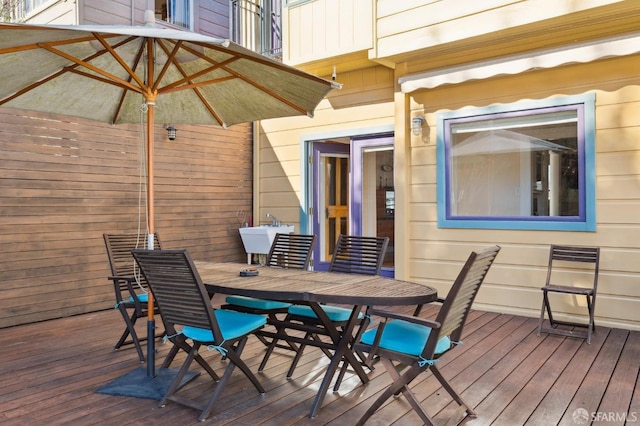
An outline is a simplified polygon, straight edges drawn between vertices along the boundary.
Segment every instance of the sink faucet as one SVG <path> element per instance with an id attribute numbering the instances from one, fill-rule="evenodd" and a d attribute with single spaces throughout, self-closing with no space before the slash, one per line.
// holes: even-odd
<path id="1" fill-rule="evenodd" d="M 280 222 L 276 217 L 269 213 L 266 213 L 266 217 L 270 219 L 271 219 L 272 223 L 271 226 L 280 226 L 281 223 Z"/>

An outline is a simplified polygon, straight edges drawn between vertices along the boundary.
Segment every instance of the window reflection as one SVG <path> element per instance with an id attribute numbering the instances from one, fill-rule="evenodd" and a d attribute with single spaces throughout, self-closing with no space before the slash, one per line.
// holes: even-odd
<path id="1" fill-rule="evenodd" d="M 191 0 L 155 0 L 155 11 L 156 19 L 169 23 L 169 24 L 191 29 Z"/>
<path id="2" fill-rule="evenodd" d="M 480 217 L 579 216 L 579 175 L 577 114 L 574 110 L 509 117 L 484 119 L 451 124 L 450 131 L 451 136 L 449 153 L 450 169 L 450 215 Z"/>

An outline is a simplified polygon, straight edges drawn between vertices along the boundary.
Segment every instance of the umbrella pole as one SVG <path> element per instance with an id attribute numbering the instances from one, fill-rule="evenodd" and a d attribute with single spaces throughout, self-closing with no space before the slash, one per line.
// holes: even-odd
<path id="1" fill-rule="evenodd" d="M 148 233 L 148 249 L 153 250 L 154 240 L 153 236 L 155 232 L 154 209 L 154 133 L 154 103 L 148 101 L 147 104 L 147 192 L 147 211 Z M 148 310 L 147 333 L 147 377 L 151 378 L 155 377 L 155 327 L 153 294 L 149 291 L 148 296 Z"/>
<path id="2" fill-rule="evenodd" d="M 118 378 L 97 390 L 98 393 L 114 395 L 147 398 L 161 400 L 175 380 L 178 370 L 167 368 L 161 368 L 156 373 L 155 364 L 155 327 L 153 294 L 149 291 L 148 299 L 147 344 L 147 368 L 140 367 Z M 153 186 L 154 173 L 153 169 L 154 135 L 154 104 L 153 100 L 147 100 L 147 213 L 148 237 L 147 248 L 153 250 L 154 241 L 153 236 L 155 232 L 153 203 L 154 199 Z M 187 371 L 178 386 L 180 388 L 201 374 L 197 371 Z"/>

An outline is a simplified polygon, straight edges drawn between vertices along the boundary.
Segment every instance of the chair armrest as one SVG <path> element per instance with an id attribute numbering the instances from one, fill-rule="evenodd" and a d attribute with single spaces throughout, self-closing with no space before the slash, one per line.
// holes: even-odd
<path id="1" fill-rule="evenodd" d="M 108 279 L 112 280 L 114 284 L 114 288 L 116 295 L 116 301 L 118 304 L 126 301 L 126 293 L 128 292 L 134 303 L 137 310 L 141 311 L 143 307 L 137 296 L 132 284 L 136 281 L 135 277 L 131 276 L 109 276 Z M 122 288 L 120 283 L 126 283 L 126 292 Z"/>
<path id="2" fill-rule="evenodd" d="M 370 309 L 368 312 L 369 315 L 373 315 L 383 317 L 389 319 L 396 319 L 405 321 L 429 327 L 433 329 L 437 329 L 441 327 L 441 323 L 418 317 L 408 315 L 400 314 L 393 312 L 383 310 L 375 309 Z"/>

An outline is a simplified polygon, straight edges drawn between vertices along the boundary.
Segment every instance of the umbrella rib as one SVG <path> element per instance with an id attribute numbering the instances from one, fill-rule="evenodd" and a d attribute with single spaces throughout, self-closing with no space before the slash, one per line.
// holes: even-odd
<path id="1" fill-rule="evenodd" d="M 181 73 L 184 78 L 178 82 L 181 83 L 186 81 L 193 84 L 191 79 L 196 78 L 196 74 L 187 77 L 187 74 L 179 63 L 175 61 L 175 53 L 177 53 L 178 42 L 172 52 L 170 56 L 168 50 L 168 48 L 162 43 L 158 43 L 168 56 L 170 57 L 162 71 L 165 71 L 172 62 L 177 70 Z M 204 96 L 197 88 L 199 86 L 192 86 L 193 90 L 204 106 L 214 118 L 221 126 L 226 127 L 226 125 L 223 120 Z M 172 90 L 166 90 L 166 87 L 173 86 L 173 84 L 166 86 L 158 91 L 160 93 L 170 93 L 175 91 L 186 90 L 186 85 Z M 157 88 L 161 81 L 161 77 L 165 75 L 161 72 L 161 76 L 157 80 L 153 88 Z M 215 69 L 217 67 L 209 67 L 211 68 Z M 201 73 L 197 73 L 198 76 Z"/>
<path id="2" fill-rule="evenodd" d="M 239 59 L 245 59 L 259 63 L 263 65 L 278 69 L 311 80 L 325 84 L 327 84 L 327 81 L 321 78 L 305 72 L 296 68 L 286 66 L 286 65 L 276 62 L 257 53 L 254 56 L 235 51 L 230 51 Z M 230 53 L 229 48 L 222 47 L 197 41 L 194 41 L 193 44 L 228 54 Z M 191 52 L 207 60 L 208 58 L 199 54 L 195 51 Z M 336 83 L 333 81 L 332 85 Z"/>
<path id="3" fill-rule="evenodd" d="M 0 100 L 0 105 L 2 105 L 56 78 L 68 72 L 73 72 L 80 75 L 86 76 L 93 79 L 98 79 L 97 76 L 92 75 L 80 72 L 75 69 L 82 65 L 76 62 L 72 65 L 65 67 L 59 71 L 19 90 L 12 94 Z M 105 49 L 105 51 L 97 52 L 83 59 L 82 61 L 90 61 L 107 53 Z M 61 42 L 48 44 L 55 44 L 59 45 L 66 44 L 71 44 L 77 42 L 83 42 L 92 40 L 92 38 L 82 38 L 80 39 L 73 39 L 73 42 L 69 43 L 63 43 Z M 41 48 L 43 47 L 33 44 L 35 45 L 27 45 L 33 47 L 17 49 L 17 51 L 29 50 L 35 48 Z M 127 43 L 134 38 L 130 38 L 114 45 L 115 48 Z M 99 80 L 103 81 L 114 84 L 114 83 L 108 80 Z M 0 54 L 7 53 L 0 49 Z"/>
<path id="4" fill-rule="evenodd" d="M 34 43 L 33 44 L 29 44 L 7 48 L 0 49 L 0 55 L 19 52 L 27 50 L 34 50 L 42 48 L 42 43 Z M 93 37 L 87 37 L 83 37 L 47 42 L 46 44 L 50 46 L 60 46 L 78 43 L 90 41 L 94 39 Z M 105 38 L 117 37 L 116 33 L 110 35 L 106 35 Z"/>
<path id="5" fill-rule="evenodd" d="M 113 116 L 112 123 L 115 124 L 122 110 L 127 92 L 125 89 L 121 94 L 118 103 L 117 107 Z M 132 70 L 135 72 L 139 64 L 143 54 L 144 48 L 144 43 L 137 52 L 133 63 Z M 129 76 L 128 81 L 130 82 L 133 77 Z"/>
<path id="6" fill-rule="evenodd" d="M 117 82 L 131 90 L 138 92 L 143 93 L 142 89 L 130 83 L 87 62 L 52 47 L 47 44 L 41 44 L 42 48 L 50 52 L 69 60 L 86 68 L 99 74 L 112 81 Z M 142 88 L 145 87 L 143 84 Z"/>
<path id="7" fill-rule="evenodd" d="M 293 102 L 235 71 L 225 66 L 240 59 L 255 60 L 266 65 L 271 65 L 275 68 L 280 68 L 270 62 L 265 60 L 261 60 L 234 52 L 232 57 L 222 62 L 218 63 L 197 51 L 185 46 L 184 49 L 193 54 L 212 64 L 211 70 L 220 68 L 237 78 L 265 93 L 294 109 L 302 114 L 310 115 L 310 112 Z M 174 88 L 187 80 L 190 80 L 206 73 L 210 69 L 207 69 L 179 81 L 173 83 L 160 89 L 166 92 L 175 91 Z M 193 83 L 188 85 L 180 86 L 177 90 L 184 90 L 196 87 Z M 199 83 L 199 85 L 211 84 L 219 80 L 210 80 L 206 82 Z M 218 50 L 215 46 L 207 45 L 206 47 Z M 300 71 L 298 75 L 304 75 Z M 304 77 L 308 77 L 305 73 Z M 227 50 L 225 53 L 229 53 Z"/>
<path id="8" fill-rule="evenodd" d="M 182 72 L 184 78 L 182 79 L 166 85 L 159 89 L 165 93 L 176 92 L 174 91 L 185 90 L 194 86 L 184 85 L 184 83 L 188 83 L 192 85 L 194 79 L 207 74 L 218 69 L 223 68 L 223 66 L 238 59 L 234 57 L 227 60 L 221 63 L 212 62 L 213 64 L 212 66 L 187 76 L 186 72 Z M 223 81 L 233 77 L 223 77 L 218 80 Z M 217 83 L 218 79 L 210 80 Z M 178 65 L 176 62 L 175 64 L 177 67 Z"/>
<path id="9" fill-rule="evenodd" d="M 303 114 L 310 115 L 310 112 L 291 101 L 261 85 L 232 70 L 225 68 L 224 69 L 228 72 L 234 75 L 238 78 L 253 86 L 259 90 L 279 100 L 287 105 Z"/>
<path id="10" fill-rule="evenodd" d="M 125 87 L 118 82 L 105 78 L 101 76 L 96 76 L 80 70 L 74 69 L 73 70 L 69 70 L 69 72 L 86 77 L 99 81 L 104 83 L 113 85 L 120 88 L 127 89 L 127 87 Z M 142 93 L 142 90 L 138 90 L 139 93 Z"/>
<path id="11" fill-rule="evenodd" d="M 174 59 L 183 42 L 181 41 L 176 42 L 171 52 L 169 52 L 165 45 L 160 41 L 162 40 L 157 39 L 156 42 L 163 50 L 168 56 L 167 60 L 164 65 L 161 71 L 156 79 L 152 88 L 152 91 L 157 91 L 160 83 L 170 66 L 174 61 Z M 178 66 L 177 61 L 174 65 Z"/>
<path id="12" fill-rule="evenodd" d="M 159 92 L 166 93 L 190 89 L 223 81 L 230 78 L 209 80 L 205 82 L 193 83 L 193 79 L 212 71 L 216 69 L 221 69 L 250 85 L 285 104 L 302 114 L 311 115 L 311 113 L 294 102 L 282 96 L 262 85 L 227 67 L 227 65 L 240 59 L 254 60 L 263 64 L 271 66 L 274 68 L 283 68 L 267 60 L 263 60 L 238 53 L 233 51 L 234 56 L 222 62 L 218 63 L 204 54 L 185 45 L 183 49 L 212 64 L 213 66 L 188 76 L 186 74 L 184 79 L 174 82 L 159 89 Z M 199 43 L 193 43 L 204 47 L 229 53 L 229 51 L 220 49 L 213 45 L 203 45 Z M 294 73 L 309 78 L 309 75 L 294 69 Z M 310 76 L 314 79 L 320 80 L 318 77 Z M 183 85 L 186 81 L 190 84 Z"/>
<path id="13" fill-rule="evenodd" d="M 129 66 L 113 48 L 107 43 L 105 39 L 102 35 L 97 33 L 93 33 L 96 39 L 102 44 L 104 48 L 108 50 L 111 55 L 127 72 L 138 84 L 141 88 L 145 88 L 146 86 L 145 84 L 140 78 Z"/>

